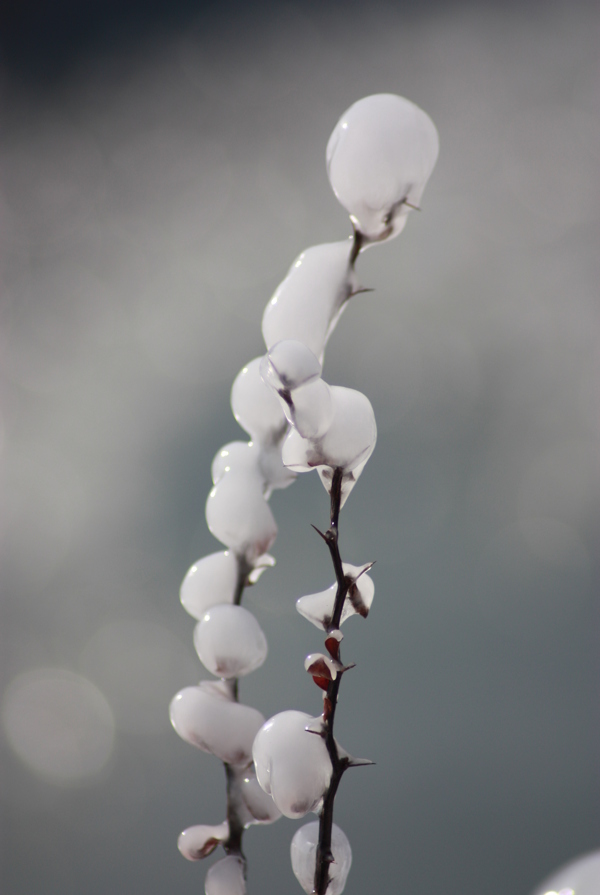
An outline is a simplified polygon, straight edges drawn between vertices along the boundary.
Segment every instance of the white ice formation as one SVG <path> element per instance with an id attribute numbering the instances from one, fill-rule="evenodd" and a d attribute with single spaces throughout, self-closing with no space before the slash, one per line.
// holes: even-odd
<path id="1" fill-rule="evenodd" d="M 361 566 L 356 566 L 343 562 L 342 567 L 349 586 L 342 610 L 340 621 L 340 625 L 348 618 L 356 614 L 366 617 L 372 604 L 374 593 L 374 584 L 367 571 L 372 567 L 372 563 Z M 296 607 L 298 612 L 317 627 L 328 630 L 333 616 L 335 598 L 338 584 L 334 584 L 322 592 L 307 595 L 299 598 L 296 602 Z"/>
<path id="2" fill-rule="evenodd" d="M 304 825 L 297 830 L 291 842 L 291 860 L 293 872 L 307 895 L 311 895 L 314 890 L 316 851 L 319 834 L 319 821 L 313 821 Z M 332 846 L 333 862 L 329 867 L 330 882 L 327 888 L 327 895 L 341 895 L 345 885 L 352 861 L 352 854 L 350 844 L 345 834 L 337 825 L 333 823 L 332 832 Z"/>
<path id="3" fill-rule="evenodd" d="M 221 604 L 214 606 L 205 613 L 194 632 L 194 643 L 198 656 L 205 668 L 218 677 L 229 679 L 245 676 L 262 665 L 267 655 L 267 643 L 266 638 L 254 615 L 242 606 Z"/>
<path id="4" fill-rule="evenodd" d="M 244 874 L 244 867 L 241 858 L 234 855 L 230 855 L 221 859 L 211 866 L 207 874 L 205 882 L 205 895 L 245 895 L 246 889 Z"/>
<path id="5" fill-rule="evenodd" d="M 182 855 L 191 861 L 198 861 L 211 854 L 220 843 L 229 837 L 229 826 L 226 821 L 219 825 L 195 825 L 183 831 L 178 838 L 178 847 Z"/>

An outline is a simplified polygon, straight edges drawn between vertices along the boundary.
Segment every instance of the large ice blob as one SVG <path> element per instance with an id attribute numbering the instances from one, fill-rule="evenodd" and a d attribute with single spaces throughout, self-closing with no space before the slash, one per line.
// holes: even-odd
<path id="1" fill-rule="evenodd" d="M 190 861 L 198 861 L 211 854 L 220 843 L 229 838 L 229 825 L 226 821 L 219 825 L 195 825 L 183 831 L 178 838 L 178 848 L 182 855 Z"/>
<path id="2" fill-rule="evenodd" d="M 265 310 L 262 323 L 262 332 L 268 350 L 282 339 L 294 339 L 304 343 L 321 361 L 326 343 L 348 299 L 359 288 L 350 263 L 352 240 L 348 239 L 341 242 L 319 245 L 307 249 L 295 260 L 286 277 L 278 287 Z"/>
<path id="3" fill-rule="evenodd" d="M 229 551 L 223 551 L 210 554 L 196 561 L 187 572 L 180 589 L 180 596 L 181 602 L 186 611 L 196 619 L 200 620 L 208 609 L 217 604 L 231 603 L 235 595 L 238 579 L 238 561 L 235 555 Z"/>
<path id="4" fill-rule="evenodd" d="M 170 717 L 174 728 L 181 738 L 203 750 L 215 755 L 224 762 L 234 765 L 243 766 L 249 765 L 252 759 L 252 746 L 254 738 L 265 721 L 264 717 L 258 710 L 234 701 L 227 696 L 225 690 L 208 682 L 203 682 L 199 685 L 187 687 L 180 691 L 173 699 L 170 705 Z"/>
<path id="5" fill-rule="evenodd" d="M 262 665 L 267 655 L 267 640 L 258 622 L 252 613 L 242 606 L 224 604 L 214 606 L 205 613 L 194 632 L 194 643 L 198 656 L 203 664 L 210 672 L 219 677 L 229 679 L 247 675 Z"/>
<path id="6" fill-rule="evenodd" d="M 287 817 L 298 818 L 317 808 L 329 785 L 332 769 L 331 763 L 323 738 L 317 734 L 308 732 L 306 728 L 313 720 L 310 715 L 299 711 L 288 710 L 274 716 L 261 727 L 254 741 L 253 756 L 258 782 L 265 792 L 271 795 L 279 810 Z"/>
<path id="7" fill-rule="evenodd" d="M 291 860 L 293 872 L 307 895 L 312 895 L 314 888 L 316 853 L 319 835 L 319 821 L 313 821 L 304 825 L 297 830 L 291 842 Z M 330 881 L 326 891 L 328 895 L 339 895 L 343 891 L 352 862 L 352 854 L 350 844 L 345 833 L 334 823 L 332 827 L 331 849 L 334 861 L 329 865 L 329 875 Z"/>
<path id="8" fill-rule="evenodd" d="M 286 420 L 276 395 L 273 391 L 263 380 L 260 374 L 260 367 L 262 356 L 249 362 L 240 372 L 234 381 L 231 392 L 231 406 L 235 419 L 250 436 L 261 444 L 275 440 L 281 437 L 287 426 Z"/>
<path id="9" fill-rule="evenodd" d="M 263 790 L 259 784 L 254 771 L 251 767 L 243 773 L 244 775 L 241 781 L 241 793 L 244 804 L 252 818 L 251 823 L 258 824 L 270 824 L 277 820 L 281 817 L 281 812 L 273 801 L 272 797 Z"/>
<path id="10" fill-rule="evenodd" d="M 402 231 L 411 206 L 418 207 L 423 191 L 436 162 L 439 149 L 439 137 L 434 124 L 425 112 L 409 100 L 392 94 L 377 94 L 362 99 L 352 105 L 342 116 L 335 127 L 328 142 L 326 155 L 328 176 L 335 195 L 349 213 L 357 229 L 370 240 L 379 240 L 398 235 Z"/>
<path id="11" fill-rule="evenodd" d="M 210 492 L 206 505 L 206 519 L 210 531 L 221 542 L 251 563 L 267 551 L 276 538 L 277 528 L 275 520 L 263 493 L 262 482 L 258 477 L 249 472 L 231 470 L 223 476 Z"/>
<path id="12" fill-rule="evenodd" d="M 600 851 L 594 851 L 580 857 L 561 868 L 545 880 L 543 884 L 536 889 L 533 895 L 597 895 L 600 891 Z"/>
<path id="13" fill-rule="evenodd" d="M 214 863 L 208 871 L 205 881 L 205 895 L 245 895 L 246 889 L 242 859 L 234 855 L 230 855 Z"/>

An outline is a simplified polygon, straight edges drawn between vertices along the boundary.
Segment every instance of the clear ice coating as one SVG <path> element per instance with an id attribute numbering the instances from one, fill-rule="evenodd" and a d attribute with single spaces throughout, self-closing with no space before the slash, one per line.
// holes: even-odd
<path id="1" fill-rule="evenodd" d="M 315 354 L 305 344 L 295 339 L 287 339 L 276 343 L 269 351 L 261 365 L 261 374 L 266 383 L 277 391 L 284 390 L 293 390 L 321 376 L 322 367 Z"/>
<path id="2" fill-rule="evenodd" d="M 263 715 L 256 709 L 231 700 L 222 689 L 211 682 L 203 682 L 198 686 L 186 687 L 175 696 L 170 705 L 170 717 L 174 728 L 181 738 L 204 751 L 214 754 L 224 762 L 243 767 L 249 765 L 252 759 L 252 745 L 255 737 L 265 720 Z"/>
<path id="3" fill-rule="evenodd" d="M 178 848 L 182 855 L 190 861 L 198 861 L 211 854 L 218 845 L 229 837 L 229 826 L 226 821 L 219 825 L 195 825 L 183 831 L 178 838 Z"/>
<path id="4" fill-rule="evenodd" d="M 231 551 L 223 551 L 210 554 L 194 563 L 188 571 L 182 583 L 180 590 L 180 599 L 183 606 L 190 615 L 199 620 L 203 617 L 204 613 L 214 605 L 233 602 L 238 580 L 238 562 L 236 557 Z"/>
<path id="5" fill-rule="evenodd" d="M 319 834 L 319 821 L 313 821 L 304 825 L 297 830 L 291 842 L 291 860 L 293 872 L 307 895 L 311 895 L 314 890 L 314 884 L 316 853 Z M 344 889 L 352 861 L 352 854 L 350 844 L 345 834 L 337 825 L 333 823 L 332 832 L 332 852 L 334 860 L 329 869 L 330 882 L 327 888 L 327 895 L 340 895 Z"/>
<path id="6" fill-rule="evenodd" d="M 231 392 L 231 406 L 235 419 L 252 438 L 261 444 L 272 443 L 282 436 L 288 426 L 276 394 L 261 378 L 260 372 L 261 356 L 249 362 L 240 372 L 234 381 Z"/>
<path id="7" fill-rule="evenodd" d="M 219 860 L 209 868 L 205 881 L 205 895 L 245 895 L 246 889 L 242 859 L 232 854 Z"/>
<path id="8" fill-rule="evenodd" d="M 332 768 L 326 746 L 321 736 L 309 732 L 305 729 L 313 720 L 309 714 L 293 710 L 288 710 L 274 716 L 261 727 L 256 736 L 253 747 L 253 756 L 258 783 L 266 793 L 270 794 L 279 810 L 287 817 L 298 818 L 313 810 L 317 809 L 329 784 Z"/>
<path id="9" fill-rule="evenodd" d="M 370 609 L 374 595 L 374 584 L 367 572 L 372 567 L 372 563 L 361 566 L 355 566 L 348 563 L 343 563 L 343 569 L 345 576 L 349 581 L 349 589 L 343 605 L 340 621 L 340 625 L 349 617 L 356 614 L 366 617 Z M 317 627 L 327 630 L 331 623 L 333 615 L 337 584 L 334 584 L 324 591 L 300 597 L 296 602 L 297 611 L 309 621 Z"/>
<path id="10" fill-rule="evenodd" d="M 321 362 L 325 346 L 349 297 L 359 288 L 350 263 L 352 239 L 340 242 L 320 245 L 306 249 L 296 260 L 268 303 L 263 316 L 262 333 L 268 351 L 278 342 L 285 339 L 295 339 L 306 345 Z"/>
<path id="11" fill-rule="evenodd" d="M 206 612 L 196 627 L 194 633 L 194 646 L 202 664 L 215 676 L 228 679 L 244 676 L 250 673 L 262 665 L 267 655 L 267 640 L 258 622 L 252 613 L 242 606 L 227 604 L 215 605 Z"/>
<path id="12" fill-rule="evenodd" d="M 390 94 L 379 94 L 366 97 L 353 104 L 340 118 L 329 139 L 326 154 L 328 176 L 335 195 L 349 213 L 356 228 L 371 241 L 397 236 L 403 229 L 411 206 L 418 207 L 423 191 L 436 162 L 439 149 L 438 133 L 432 121 L 424 111 L 405 98 Z"/>
<path id="13" fill-rule="evenodd" d="M 210 492 L 206 505 L 206 518 L 209 529 L 214 536 L 234 552 L 245 557 L 248 562 L 253 563 L 258 557 L 267 552 L 277 536 L 277 525 L 263 493 L 262 480 L 250 472 L 231 470 L 223 476 Z"/>
<path id="14" fill-rule="evenodd" d="M 579 857 L 558 870 L 549 877 L 534 891 L 533 895 L 597 895 L 600 891 L 600 851 L 595 851 Z"/>
<path id="15" fill-rule="evenodd" d="M 358 391 L 340 386 L 329 386 L 333 407 L 333 417 L 326 431 L 321 437 L 314 439 L 303 438 L 297 430 L 292 428 L 284 442 L 282 452 L 283 463 L 295 472 L 304 472 L 316 467 L 327 466 L 333 469 L 339 468 L 348 472 L 365 463 L 375 447 L 377 432 L 373 409 L 367 397 Z"/>
<path id="16" fill-rule="evenodd" d="M 242 798 L 247 809 L 253 820 L 250 822 L 257 824 L 267 824 L 272 823 L 281 817 L 281 812 L 275 804 L 271 796 L 264 791 L 260 786 L 253 769 L 248 769 L 244 773 L 241 783 L 241 790 Z"/>

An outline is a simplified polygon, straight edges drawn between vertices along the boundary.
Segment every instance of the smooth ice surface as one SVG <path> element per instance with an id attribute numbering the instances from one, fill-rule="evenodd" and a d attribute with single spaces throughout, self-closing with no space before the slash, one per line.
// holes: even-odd
<path id="1" fill-rule="evenodd" d="M 183 606 L 190 615 L 199 620 L 203 617 L 204 613 L 214 605 L 233 602 L 238 576 L 238 562 L 234 553 L 230 551 L 222 551 L 210 554 L 200 559 L 190 567 L 183 580 L 180 590 L 180 599 Z"/>
<path id="2" fill-rule="evenodd" d="M 293 872 L 304 890 L 309 895 L 313 892 L 315 869 L 316 851 L 319 834 L 319 821 L 313 821 L 304 825 L 297 830 L 291 842 L 291 860 Z M 352 862 L 352 854 L 350 844 L 345 834 L 337 825 L 333 823 L 332 832 L 332 852 L 334 861 L 329 868 L 330 883 L 327 888 L 327 895 L 339 895 L 343 891 Z"/>
<path id="3" fill-rule="evenodd" d="M 282 339 L 295 339 L 303 343 L 321 360 L 326 343 L 349 297 L 358 287 L 355 275 L 350 266 L 349 260 L 352 247 L 352 238 L 343 241 L 315 246 L 304 251 L 296 260 L 268 303 L 263 316 L 262 327 L 263 337 L 268 350 Z"/>
<path id="4" fill-rule="evenodd" d="M 285 389 L 292 390 L 301 386 L 320 376 L 322 368 L 320 362 L 312 351 L 300 341 L 293 339 L 288 339 L 276 343 L 270 350 L 261 364 L 261 374 L 264 380 L 273 388 L 277 390 Z"/>
<path id="5" fill-rule="evenodd" d="M 252 562 L 263 553 L 267 552 L 277 535 L 277 525 L 262 491 L 262 481 L 251 473 L 232 471 L 224 476 L 210 492 L 206 505 L 206 518 L 209 529 L 214 536 L 228 547 Z"/>
<path id="6" fill-rule="evenodd" d="M 561 868 L 549 877 L 534 891 L 533 895 L 598 895 L 600 891 L 600 851 L 595 851 L 579 857 L 579 858 Z"/>
<path id="7" fill-rule="evenodd" d="M 242 606 L 224 604 L 215 606 L 208 610 L 196 627 L 194 633 L 194 644 L 200 660 L 209 671 L 218 677 L 229 678 L 241 677 L 250 673 L 262 665 L 267 655 L 267 643 L 266 638 L 258 622 L 252 613 Z"/>
<path id="8" fill-rule="evenodd" d="M 330 386 L 330 392 L 333 404 L 333 418 L 325 434 L 318 439 L 305 439 L 293 428 L 284 441 L 282 455 L 284 464 L 296 472 L 303 472 L 322 465 L 350 471 L 366 461 L 374 449 L 377 433 L 375 419 L 372 407 L 365 395 L 355 390 L 338 386 Z"/>
<path id="9" fill-rule="evenodd" d="M 282 447 L 283 439 L 274 442 L 262 444 L 259 456 L 259 469 L 264 485 L 264 495 L 267 500 L 273 490 L 287 488 L 296 479 L 296 473 L 284 466 L 282 459 Z"/>
<path id="10" fill-rule="evenodd" d="M 274 716 L 261 727 L 254 741 L 253 752 L 256 774 L 259 784 L 273 799 L 283 814 L 291 818 L 298 818 L 317 808 L 329 784 L 332 768 L 325 744 L 320 736 L 307 732 L 305 728 L 313 720 L 309 714 L 293 710 L 289 710 Z"/>
<path id="11" fill-rule="evenodd" d="M 245 895 L 246 888 L 243 871 L 243 865 L 241 859 L 233 855 L 229 855 L 213 864 L 208 871 L 205 881 L 205 895 Z"/>
<path id="12" fill-rule="evenodd" d="M 229 834 L 229 826 L 226 821 L 219 825 L 195 825 L 183 831 L 178 838 L 178 848 L 182 855 L 190 861 L 198 861 L 211 854 L 220 842 L 228 838 Z"/>
<path id="13" fill-rule="evenodd" d="M 234 381 L 231 392 L 231 406 L 235 419 L 252 438 L 260 443 L 273 441 L 284 432 L 287 427 L 287 423 L 277 397 L 272 388 L 265 383 L 260 374 L 260 367 L 262 356 L 249 362 L 240 372 Z"/>
<path id="14" fill-rule="evenodd" d="M 423 191 L 435 164 L 439 149 L 439 138 L 434 124 L 425 112 L 409 100 L 392 94 L 379 94 L 364 98 L 355 103 L 342 115 L 329 139 L 326 155 L 328 176 L 336 197 L 350 214 L 358 230 L 370 239 L 380 239 L 398 235 L 404 227 L 410 209 L 406 203 L 418 207 Z"/>
<path id="15" fill-rule="evenodd" d="M 216 485 L 225 474 L 233 469 L 237 472 L 247 472 L 260 476 L 260 447 L 253 442 L 234 441 L 223 446 L 216 454 L 211 465 L 211 474 L 213 482 Z"/>
<path id="16" fill-rule="evenodd" d="M 343 573 L 352 580 L 342 610 L 340 621 L 340 625 L 351 616 L 357 614 L 366 617 L 372 603 L 374 594 L 374 583 L 365 570 L 369 568 L 371 564 L 356 566 L 343 562 Z M 337 588 L 335 583 L 326 590 L 300 597 L 296 602 L 297 611 L 309 621 L 319 628 L 327 629 L 332 619 Z"/>
<path id="17" fill-rule="evenodd" d="M 252 822 L 257 824 L 261 823 L 266 824 L 272 823 L 281 817 L 281 812 L 276 805 L 271 796 L 264 791 L 259 784 L 255 774 L 252 770 L 245 773 L 241 782 L 241 791 L 243 800 L 246 807 L 253 818 Z"/>
<path id="18" fill-rule="evenodd" d="M 216 689 L 209 690 L 200 686 L 191 686 L 183 689 L 173 699 L 170 706 L 170 716 L 172 724 L 181 738 L 203 750 L 217 756 L 223 761 L 234 765 L 247 766 L 252 759 L 252 745 L 254 738 L 264 721 L 264 716 L 254 708 L 232 701 L 225 696 L 220 696 Z"/>
<path id="19" fill-rule="evenodd" d="M 330 386 L 319 378 L 294 390 L 291 395 L 292 405 L 285 414 L 301 436 L 312 440 L 319 438 L 325 434 L 333 419 L 334 409 Z"/>

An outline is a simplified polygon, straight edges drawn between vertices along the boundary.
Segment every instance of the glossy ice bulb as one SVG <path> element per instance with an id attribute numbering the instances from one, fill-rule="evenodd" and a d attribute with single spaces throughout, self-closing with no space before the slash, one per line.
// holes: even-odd
<path id="1" fill-rule="evenodd" d="M 269 351 L 261 365 L 261 374 L 264 380 L 273 388 L 278 391 L 295 389 L 321 376 L 321 365 L 314 353 L 300 341 L 290 339 L 278 342 Z"/>
<path id="2" fill-rule="evenodd" d="M 265 792 L 271 795 L 279 810 L 289 818 L 298 818 L 317 808 L 329 784 L 332 768 L 324 741 L 319 735 L 307 732 L 306 727 L 313 719 L 306 713 L 290 710 L 276 715 L 264 724 L 258 732 L 253 745 L 253 756 L 258 782 Z"/>
<path id="3" fill-rule="evenodd" d="M 236 377 L 231 390 L 231 406 L 235 419 L 250 436 L 261 444 L 274 441 L 284 433 L 287 427 L 287 423 L 276 394 L 261 378 L 260 371 L 261 357 L 250 361 Z"/>
<path id="4" fill-rule="evenodd" d="M 580 857 L 559 869 L 534 891 L 533 895 L 598 895 L 600 891 L 600 851 L 595 851 Z"/>
<path id="5" fill-rule="evenodd" d="M 267 655 L 267 643 L 266 638 L 258 622 L 251 612 L 241 606 L 222 604 L 213 607 L 206 612 L 194 630 L 194 644 L 198 655 L 203 665 L 217 677 L 229 679 L 247 675 L 262 665 Z"/>
<path id="6" fill-rule="evenodd" d="M 224 475 L 232 469 L 237 472 L 247 472 L 260 477 L 260 448 L 253 442 L 234 441 L 227 444 L 218 451 L 211 464 L 211 474 L 213 483 L 217 484 Z"/>
<path id="7" fill-rule="evenodd" d="M 291 842 L 291 861 L 293 871 L 304 891 L 309 895 L 313 892 L 315 871 L 316 853 L 319 835 L 319 821 L 314 821 L 304 825 L 297 830 Z M 344 889 L 352 861 L 352 854 L 350 844 L 345 834 L 337 825 L 333 823 L 332 832 L 332 852 L 334 860 L 329 869 L 330 882 L 327 888 L 327 895 L 340 895 Z"/>
<path id="8" fill-rule="evenodd" d="M 229 837 L 229 826 L 226 821 L 221 824 L 212 826 L 206 825 L 195 825 L 183 831 L 178 838 L 178 847 L 182 855 L 190 861 L 198 861 L 211 854 L 220 843 Z"/>
<path id="9" fill-rule="evenodd" d="M 254 738 L 264 722 L 262 714 L 253 708 L 231 700 L 214 686 L 187 686 L 175 696 L 170 705 L 170 719 L 177 733 L 186 741 L 232 765 L 247 766 L 252 759 L 252 746 Z"/>
<path id="10" fill-rule="evenodd" d="M 367 564 L 359 567 L 343 562 L 343 571 L 350 584 L 348 592 L 342 610 L 340 621 L 340 625 L 348 618 L 356 614 L 366 617 L 372 604 L 374 593 L 374 584 L 367 572 L 373 564 Z M 298 612 L 317 627 L 327 630 L 330 625 L 333 615 L 337 584 L 333 585 L 324 591 L 300 597 L 296 602 L 296 607 Z"/>
<path id="11" fill-rule="evenodd" d="M 355 275 L 350 266 L 350 254 L 352 250 L 352 239 L 340 242 L 315 246 L 304 251 L 296 260 L 269 302 L 265 310 L 262 323 L 263 336 L 268 350 L 283 339 L 294 339 L 303 343 L 321 360 L 327 340 L 350 296 L 358 287 Z"/>
<path id="12" fill-rule="evenodd" d="M 245 805 L 253 819 L 251 823 L 262 824 L 267 824 L 272 823 L 281 817 L 281 812 L 275 804 L 271 796 L 264 791 L 260 786 L 253 770 L 250 770 L 245 773 L 241 783 L 241 791 L 243 800 Z"/>
<path id="13" fill-rule="evenodd" d="M 252 563 L 262 554 L 266 553 L 277 536 L 277 525 L 262 490 L 262 483 L 256 476 L 242 471 L 238 472 L 232 470 L 226 474 L 210 492 L 206 505 L 206 517 L 208 526 L 212 534 L 234 552 L 245 557 L 248 562 Z"/>
<path id="14" fill-rule="evenodd" d="M 377 433 L 375 419 L 372 407 L 366 396 L 355 390 L 338 386 L 331 386 L 330 391 L 333 404 L 333 418 L 325 434 L 317 439 L 304 439 L 296 430 L 292 429 L 284 442 L 282 456 L 285 465 L 297 472 L 303 472 L 321 465 L 350 471 L 366 461 L 374 449 Z"/>
<path id="15" fill-rule="evenodd" d="M 230 855 L 214 863 L 208 871 L 205 881 L 205 895 L 245 895 L 246 889 L 242 859 L 234 855 Z"/>
<path id="16" fill-rule="evenodd" d="M 291 404 L 287 416 L 299 435 L 312 441 L 321 438 L 327 431 L 331 425 L 334 414 L 334 406 L 330 387 L 320 378 L 292 391 Z"/>
<path id="17" fill-rule="evenodd" d="M 238 580 L 238 560 L 230 550 L 211 554 L 197 561 L 188 571 L 181 585 L 180 594 L 181 603 L 188 613 L 199 620 L 203 617 L 204 613 L 214 605 L 233 602 Z"/>
<path id="18" fill-rule="evenodd" d="M 336 197 L 349 213 L 357 229 L 369 239 L 378 240 L 398 235 L 403 229 L 411 205 L 418 207 L 424 189 L 437 159 L 439 148 L 439 138 L 434 124 L 424 111 L 405 98 L 390 94 L 378 94 L 359 100 L 344 113 L 331 134 L 326 151 L 328 177 Z"/>

